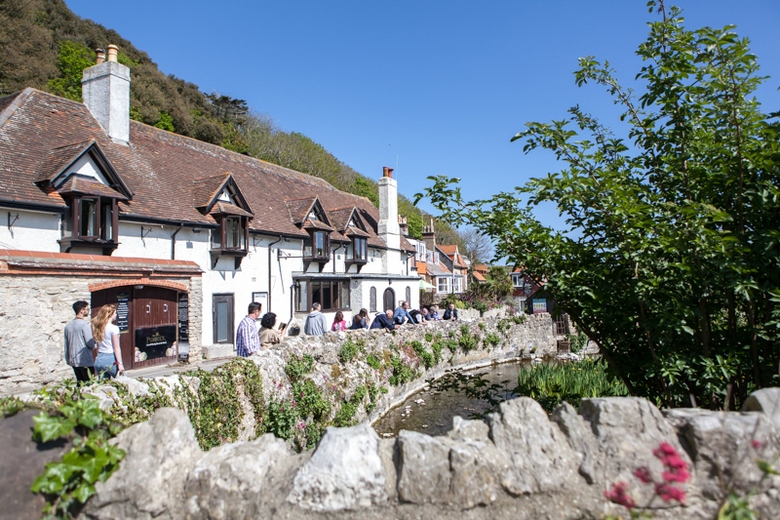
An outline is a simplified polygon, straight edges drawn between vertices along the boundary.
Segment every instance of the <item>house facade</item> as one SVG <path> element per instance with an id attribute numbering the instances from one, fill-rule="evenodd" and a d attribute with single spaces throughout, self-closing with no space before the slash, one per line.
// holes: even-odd
<path id="1" fill-rule="evenodd" d="M 6 318 L 0 325 L 0 393 L 19 391 L 72 374 L 62 358 L 62 328 L 74 315 L 69 305 L 80 299 L 90 301 L 94 314 L 105 303 L 117 304 L 123 362 L 130 369 L 188 359 L 234 355 L 234 333 L 250 302 L 259 301 L 282 322 L 302 320 L 315 302 L 321 303 L 326 314 L 342 311 L 349 321 L 353 310 L 394 308 L 400 299 L 418 304 L 419 278 L 413 268 L 414 249 L 399 231 L 397 207 L 397 183 L 387 167 L 379 180 L 380 208 L 376 209 L 368 199 L 339 191 L 323 180 L 129 120 L 130 69 L 116 62 L 116 49 L 109 48 L 109 58 L 84 71 L 82 104 L 31 89 L 0 99 L 0 235 L 0 310 Z"/>

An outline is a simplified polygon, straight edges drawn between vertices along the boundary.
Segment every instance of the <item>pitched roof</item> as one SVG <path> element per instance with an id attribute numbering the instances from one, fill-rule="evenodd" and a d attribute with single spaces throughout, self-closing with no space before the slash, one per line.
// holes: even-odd
<path id="1" fill-rule="evenodd" d="M 437 245 L 436 247 L 444 254 L 450 258 L 453 262 L 454 267 L 464 269 L 468 267 L 465 263 L 463 258 L 459 253 L 457 245 Z"/>
<path id="2" fill-rule="evenodd" d="M 97 181 L 93 178 L 75 174 L 70 176 L 56 191 L 61 194 L 68 193 L 73 193 L 102 196 L 113 198 L 120 200 L 127 200 L 125 196 L 102 183 Z"/>
<path id="3" fill-rule="evenodd" d="M 0 99 L 0 201 L 16 202 L 65 209 L 66 203 L 57 193 L 50 193 L 33 183 L 45 171 L 51 171 L 82 143 L 94 141 L 132 193 L 132 199 L 120 203 L 120 215 L 204 225 L 214 225 L 213 218 L 199 211 L 210 192 L 228 172 L 250 207 L 254 218 L 250 223 L 250 231 L 305 237 L 308 233 L 293 218 L 289 203 L 293 201 L 317 199 L 324 209 L 354 207 L 367 226 L 368 246 L 383 248 L 387 246 L 377 234 L 378 211 L 368 199 L 338 190 L 324 180 L 203 142 L 131 121 L 129 146 L 115 143 L 105 133 L 86 107 L 82 104 L 28 88 L 20 93 Z M 415 249 L 401 236 L 401 248 L 410 251 Z"/>

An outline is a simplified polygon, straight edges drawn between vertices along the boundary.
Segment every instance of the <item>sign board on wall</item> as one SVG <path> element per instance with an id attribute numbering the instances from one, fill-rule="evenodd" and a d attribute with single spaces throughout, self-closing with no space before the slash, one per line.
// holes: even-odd
<path id="1" fill-rule="evenodd" d="M 179 293 L 178 304 L 178 332 L 179 342 L 188 342 L 188 328 L 189 324 L 188 313 L 188 293 Z"/>
<path id="2" fill-rule="evenodd" d="M 117 292 L 117 307 L 116 311 L 117 315 L 117 325 L 121 333 L 127 333 L 129 330 L 129 305 L 130 293 L 126 291 Z"/>
<path id="3" fill-rule="evenodd" d="M 145 354 L 145 360 L 176 355 L 173 345 L 176 340 L 176 326 L 172 325 L 141 328 L 135 329 L 135 345 L 140 354 Z"/>

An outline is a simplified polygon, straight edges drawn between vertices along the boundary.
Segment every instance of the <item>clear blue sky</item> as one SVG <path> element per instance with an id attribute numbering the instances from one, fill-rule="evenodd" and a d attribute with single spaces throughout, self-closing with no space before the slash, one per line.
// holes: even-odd
<path id="1" fill-rule="evenodd" d="M 578 57 L 590 55 L 609 60 L 621 79 L 630 84 L 640 65 L 633 51 L 647 36 L 648 13 L 645 0 L 471 1 L 372 0 L 334 1 L 272 1 L 136 0 L 132 1 L 64 0 L 75 13 L 113 29 L 149 55 L 164 73 L 195 83 L 206 93 L 215 92 L 246 100 L 253 111 L 271 116 L 283 130 L 302 132 L 362 174 L 378 179 L 382 166 L 395 167 L 400 192 L 410 197 L 431 183 L 425 177 L 440 174 L 459 177 L 468 198 L 484 198 L 560 168 L 546 151 L 523 155 L 522 144 L 508 141 L 529 122 L 564 118 L 567 108 L 577 104 L 609 126 L 618 125 L 615 106 L 599 86 L 575 87 L 573 76 Z M 689 28 L 735 24 L 739 34 L 750 38 L 764 75 L 772 76 L 757 94 L 766 112 L 780 111 L 780 0 L 678 0 Z M 548 213 L 542 219 L 551 223 L 555 219 Z"/>

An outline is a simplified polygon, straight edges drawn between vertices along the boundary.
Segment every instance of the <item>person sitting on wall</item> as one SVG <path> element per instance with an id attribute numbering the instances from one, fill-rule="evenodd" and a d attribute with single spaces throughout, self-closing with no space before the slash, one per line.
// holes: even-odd
<path id="1" fill-rule="evenodd" d="M 92 332 L 90 323 L 86 320 L 90 312 L 89 302 L 81 300 L 75 302 L 72 306 L 76 317 L 64 327 L 64 359 L 73 369 L 76 379 L 79 383 L 87 381 L 95 375 L 94 363 L 91 351 L 97 348 Z"/>
<path id="2" fill-rule="evenodd" d="M 459 319 L 457 310 L 454 303 L 449 303 L 447 308 L 444 313 L 443 320 L 457 320 Z"/>
<path id="3" fill-rule="evenodd" d="M 393 312 L 391 309 L 387 309 L 384 313 L 378 313 L 375 318 L 370 327 L 372 329 L 379 329 L 384 328 L 390 331 L 393 331 L 395 327 L 393 316 Z"/>
<path id="4" fill-rule="evenodd" d="M 344 319 L 343 313 L 341 311 L 337 311 L 334 318 L 334 321 L 331 327 L 331 331 L 343 331 L 347 329 L 346 322 Z"/>
<path id="5" fill-rule="evenodd" d="M 239 324 L 236 334 L 236 355 L 242 357 L 248 357 L 260 350 L 260 341 L 256 325 L 256 320 L 260 317 L 262 306 L 259 302 L 251 302 L 248 307 L 248 314 Z"/>
<path id="6" fill-rule="evenodd" d="M 409 311 L 409 313 L 413 320 L 413 323 L 418 324 L 425 324 L 425 321 L 420 310 L 416 309 L 412 309 L 414 310 Z"/>
<path id="7" fill-rule="evenodd" d="M 313 336 L 319 336 L 324 334 L 327 330 L 327 324 L 325 316 L 321 311 L 321 304 L 315 301 L 312 305 L 312 310 L 306 319 L 304 327 L 304 333 Z"/>
<path id="8" fill-rule="evenodd" d="M 429 310 L 425 307 L 420 308 L 420 315 L 424 323 L 432 320 Z"/>
<path id="9" fill-rule="evenodd" d="M 261 318 L 261 328 L 259 332 L 260 348 L 264 350 L 269 348 L 274 344 L 280 343 L 285 334 L 286 330 L 275 330 L 276 320 L 276 313 L 268 312 Z"/>
<path id="10" fill-rule="evenodd" d="M 430 315 L 430 319 L 434 321 L 438 321 L 441 319 L 438 313 L 438 306 L 434 304 L 434 305 L 431 306 L 429 314 Z"/>
<path id="11" fill-rule="evenodd" d="M 355 330 L 366 329 L 369 327 L 368 320 L 368 312 L 366 308 L 362 308 L 359 313 L 353 316 L 352 323 L 349 330 Z"/>
<path id="12" fill-rule="evenodd" d="M 415 324 L 417 323 L 410 314 L 408 310 L 408 303 L 405 301 L 401 301 L 399 307 L 394 310 L 393 316 L 393 320 L 396 325 L 402 325 L 406 323 L 411 324 Z"/>

